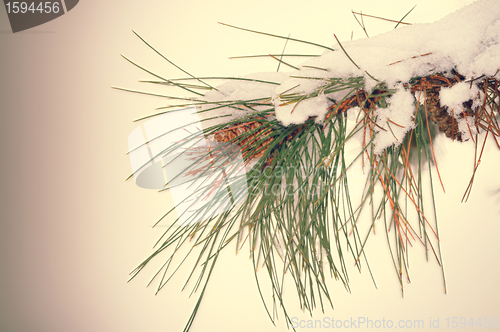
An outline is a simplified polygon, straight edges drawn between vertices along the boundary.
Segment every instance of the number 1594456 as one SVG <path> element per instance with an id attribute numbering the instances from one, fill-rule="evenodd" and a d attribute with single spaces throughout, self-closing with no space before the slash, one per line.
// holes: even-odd
<path id="1" fill-rule="evenodd" d="M 38 13 L 42 14 L 43 13 L 49 14 L 50 13 L 57 13 L 61 10 L 58 2 L 40 2 L 36 7 L 34 2 L 29 3 L 27 2 L 6 2 L 6 7 L 7 11 L 10 15 L 11 13 L 15 14 L 19 13 L 23 14 L 30 13 L 34 13 L 32 14 Z"/>

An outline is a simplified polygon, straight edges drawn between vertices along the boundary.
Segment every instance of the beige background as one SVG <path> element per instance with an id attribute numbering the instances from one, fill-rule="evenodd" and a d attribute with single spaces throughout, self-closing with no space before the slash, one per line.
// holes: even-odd
<path id="1" fill-rule="evenodd" d="M 167 196 L 137 187 L 132 181 L 124 182 L 131 170 L 126 152 L 128 135 L 137 125 L 133 120 L 165 104 L 165 100 L 112 90 L 110 86 L 141 87 L 137 80 L 150 78 L 119 57 L 122 53 L 170 78 L 184 75 L 157 57 L 132 34 L 133 28 L 180 66 L 199 76 L 218 75 L 243 75 L 258 71 L 274 71 L 277 64 L 268 60 L 228 60 L 228 56 L 280 52 L 284 41 L 233 30 L 219 25 L 218 21 L 327 44 L 333 43 L 333 32 L 342 40 L 364 36 L 349 10 L 399 19 L 414 5 L 415 1 L 338 1 L 146 1 L 108 1 L 82 0 L 72 11 L 58 19 L 22 33 L 12 34 L 3 5 L 0 11 L 0 129 L 1 144 L 0 271 L 0 330 L 9 332 L 122 331 L 181 331 L 190 314 L 195 298 L 188 299 L 189 291 L 180 292 L 183 278 L 178 278 L 155 297 L 153 288 L 144 287 L 155 270 L 150 269 L 133 282 L 127 283 L 128 273 L 149 254 L 162 229 L 152 230 L 150 225 L 169 208 Z M 369 275 L 352 272 L 352 295 L 333 282 L 335 310 L 317 311 L 315 318 L 332 317 L 340 319 L 363 316 L 371 319 L 418 320 L 440 319 L 441 327 L 445 327 L 446 317 L 500 317 L 499 219 L 498 170 L 499 152 L 490 148 L 485 156 L 470 201 L 466 204 L 459 203 L 472 172 L 472 147 L 439 139 L 440 168 L 448 194 L 438 194 L 440 228 L 449 294 L 444 295 L 440 271 L 434 261 L 425 263 L 422 247 L 411 249 L 411 278 L 403 300 L 382 236 L 373 238 L 374 254 L 370 257 L 378 288 L 373 287 Z M 281 314 L 275 329 L 268 319 L 256 290 L 251 264 L 244 253 L 235 257 L 229 249 L 220 263 L 192 331 L 286 331 L 286 324 Z M 408 18 L 408 22 L 431 22 L 471 2 L 422 0 Z M 374 34 L 392 29 L 393 24 L 366 19 L 368 30 Z M 289 43 L 287 51 L 317 53 L 316 49 Z M 308 319 L 291 298 L 289 305 L 290 315 Z"/>

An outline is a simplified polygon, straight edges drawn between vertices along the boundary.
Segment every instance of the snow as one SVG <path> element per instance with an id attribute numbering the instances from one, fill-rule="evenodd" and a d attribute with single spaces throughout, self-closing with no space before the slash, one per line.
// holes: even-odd
<path id="1" fill-rule="evenodd" d="M 376 151 L 381 151 L 392 144 L 399 145 L 405 134 L 413 125 L 412 116 L 415 111 L 415 98 L 402 88 L 402 84 L 407 83 L 412 77 L 425 76 L 435 73 L 449 72 L 454 69 L 468 80 L 483 75 L 500 77 L 500 6 L 498 0 L 480 0 L 455 12 L 432 24 L 416 24 L 409 26 L 401 26 L 394 30 L 371 38 L 341 42 L 344 52 L 338 44 L 333 46 L 335 51 L 326 50 L 320 57 L 313 58 L 299 66 L 300 70 L 282 74 L 273 73 L 270 77 L 281 86 L 248 82 L 231 81 L 219 87 L 220 93 L 214 92 L 207 93 L 206 100 L 213 102 L 268 97 L 273 101 L 277 119 L 282 122 L 285 126 L 302 123 L 310 117 L 317 117 L 317 122 L 322 122 L 328 110 L 328 98 L 339 100 L 338 93 L 326 96 L 322 90 L 329 78 L 344 78 L 363 77 L 365 90 L 370 91 L 380 82 L 384 82 L 389 89 L 398 87 L 396 93 L 390 100 L 390 108 L 377 110 L 378 122 L 384 130 L 377 130 L 377 137 L 374 142 Z M 449 88 L 443 88 L 440 94 L 441 102 L 456 114 L 462 113 L 462 102 L 477 99 L 479 90 L 473 85 L 461 83 Z M 283 101 L 283 95 L 291 92 L 303 95 L 300 101 L 291 104 Z M 220 109 L 217 114 L 224 114 L 230 112 L 236 118 L 247 111 L 236 112 L 232 109 Z M 465 127 L 468 120 L 463 120 L 460 126 Z M 389 120 L 398 123 L 401 127 L 391 124 Z M 419 101 L 424 102 L 421 95 Z"/>
<path id="2" fill-rule="evenodd" d="M 228 122 L 246 115 L 251 109 L 240 106 L 236 108 L 233 102 L 239 102 L 253 100 L 260 100 L 264 101 L 267 99 L 271 100 L 271 96 L 274 94 L 277 84 L 284 82 L 288 77 L 286 74 L 274 72 L 275 73 L 255 73 L 244 77 L 245 80 L 236 79 L 228 81 L 216 87 L 216 90 L 211 90 L 205 94 L 203 101 L 208 103 L 201 107 L 202 112 L 199 113 L 200 118 L 203 122 L 204 126 L 209 126 L 224 122 Z M 252 106 L 253 110 L 257 111 L 265 109 L 267 106 Z M 232 104 L 232 106 L 217 107 L 221 104 Z M 210 119 L 218 116 L 221 118 L 214 119 Z M 211 110 L 216 106 L 216 110 Z"/>
<path id="3" fill-rule="evenodd" d="M 474 118 L 468 116 L 464 116 L 466 117 L 457 120 L 459 130 L 461 133 L 462 140 L 468 140 L 473 139 L 472 135 L 476 135 L 477 131 L 477 129 L 475 125 L 474 124 Z"/>
<path id="4" fill-rule="evenodd" d="M 379 108 L 376 112 L 377 117 L 375 131 L 377 133 L 374 140 L 374 154 L 380 154 L 388 147 L 392 145 L 397 147 L 402 143 L 406 133 L 410 130 L 415 127 L 413 117 L 415 109 L 415 99 L 411 92 L 400 85 L 397 90 L 388 100 L 388 108 Z"/>
<path id="5" fill-rule="evenodd" d="M 297 103 L 282 104 L 282 100 L 278 97 L 274 99 L 276 118 L 286 126 L 293 124 L 299 124 L 305 122 L 310 117 L 316 117 L 316 121 L 319 123 L 323 121 L 328 111 L 328 102 L 324 93 L 322 93 L 318 96 L 302 100 Z"/>
<path id="6" fill-rule="evenodd" d="M 465 82 L 461 82 L 449 87 L 444 87 L 440 89 L 440 102 L 441 106 L 448 106 L 448 112 L 457 116 L 463 112 L 463 103 L 469 100 L 479 100 L 479 90 L 476 85 Z"/>

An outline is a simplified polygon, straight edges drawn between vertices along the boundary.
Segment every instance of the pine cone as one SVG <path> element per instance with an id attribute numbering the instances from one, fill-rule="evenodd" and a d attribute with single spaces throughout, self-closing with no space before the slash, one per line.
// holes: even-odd
<path id="1" fill-rule="evenodd" d="M 429 117 L 434 123 L 438 125 L 440 131 L 444 133 L 448 137 L 454 140 L 463 141 L 463 137 L 458 125 L 457 119 L 448 112 L 448 108 L 440 106 L 439 92 L 441 87 L 433 87 L 425 90 L 426 101 L 425 102 L 425 107 L 429 113 Z M 471 109 L 472 101 L 470 100 L 463 103 L 464 111 L 458 117 L 463 118 L 466 116 L 474 116 L 475 112 Z"/>

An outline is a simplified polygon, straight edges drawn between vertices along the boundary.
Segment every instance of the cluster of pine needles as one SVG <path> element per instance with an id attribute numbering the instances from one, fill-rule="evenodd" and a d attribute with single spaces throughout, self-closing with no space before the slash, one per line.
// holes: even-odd
<path id="1" fill-rule="evenodd" d="M 246 111 L 246 115 L 208 127 L 165 149 L 159 156 L 167 156 L 182 146 L 194 162 L 186 166 L 185 173 L 207 176 L 208 180 L 198 187 L 195 194 L 199 199 L 210 196 L 204 205 L 191 215 L 187 223 L 172 223 L 159 241 L 153 254 L 133 271 L 132 279 L 159 254 L 170 250 L 169 258 L 150 281 L 159 280 L 158 291 L 170 280 L 189 255 L 195 254 L 197 258 L 188 281 L 196 280 L 193 291 L 202 290 L 185 331 L 191 327 L 221 251 L 231 244 L 239 252 L 246 244 L 255 270 L 256 284 L 270 318 L 274 321 L 277 307 L 282 307 L 287 322 L 291 322 L 284 304 L 283 286 L 285 275 L 294 281 L 301 309 L 312 312 L 317 307 L 333 306 L 333 298 L 326 281 L 333 278 L 341 281 L 349 291 L 349 259 L 361 270 L 363 265 L 370 272 L 365 246 L 376 225 L 384 230 L 401 288 L 408 277 L 408 247 L 419 242 L 442 266 L 433 189 L 433 168 L 441 181 L 433 147 L 433 138 L 439 130 L 452 140 L 463 140 L 456 118 L 439 102 L 439 90 L 464 81 L 464 77 L 454 71 L 413 78 L 406 86 L 415 96 L 414 128 L 408 132 L 402 145 L 388 147 L 380 154 L 375 154 L 373 143 L 376 133 L 376 110 L 387 107 L 387 100 L 394 92 L 381 82 L 371 91 L 365 91 L 363 77 L 325 79 L 322 91 L 325 95 L 339 91 L 347 92 L 342 100 L 331 100 L 325 120 L 320 123 L 313 117 L 298 125 L 284 126 L 276 119 L 274 105 L 270 98 L 209 102 L 199 98 L 200 92 L 217 89 L 206 82 L 217 78 L 189 76 L 183 79 L 165 79 L 128 60 L 160 80 L 147 82 L 180 88 L 195 94 L 193 98 L 156 95 L 183 102 L 159 113 L 172 112 L 189 105 L 204 106 L 203 112 L 214 112 L 223 107 Z M 466 83 L 477 85 L 483 96 L 482 104 L 474 109 L 472 101 L 464 102 L 464 114 L 473 118 L 477 132 L 470 135 L 476 147 L 475 173 L 480 162 L 487 138 L 493 139 L 499 148 L 499 81 L 493 77 L 479 77 Z M 360 162 L 366 176 L 364 190 L 353 198 L 348 172 Z M 347 156 L 346 143 L 359 133 L 365 138 L 361 149 L 354 158 Z M 260 287 L 261 268 L 271 283 L 270 296 L 273 308 L 268 307 L 265 290 Z M 170 266 L 182 247 L 191 248 L 178 266 Z M 295 102 L 304 99 L 303 95 L 286 93 L 279 97 L 284 101 Z M 355 107 L 359 110 L 354 127 L 348 123 L 347 111 Z M 196 143 L 207 138 L 217 144 L 205 149 L 195 148 Z M 431 186 L 431 200 L 424 200 L 425 185 Z M 247 169 L 244 175 L 225 177 L 243 167 Z M 468 198 L 474 177 L 474 173 L 464 198 Z M 140 37 L 151 48 L 169 62 L 174 64 Z M 388 119 L 388 127 L 401 125 Z M 175 211 L 174 206 L 158 222 Z M 278 84 L 263 80 L 260 84 Z M 213 172 L 224 176 L 209 177 Z M 213 206 L 220 206 L 222 210 L 214 211 Z M 225 78 L 229 80 L 246 80 L 242 78 Z M 292 38 L 272 35 L 287 40 Z"/>

